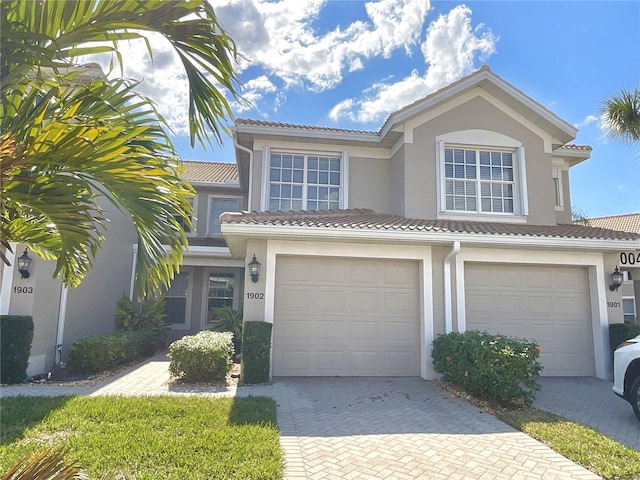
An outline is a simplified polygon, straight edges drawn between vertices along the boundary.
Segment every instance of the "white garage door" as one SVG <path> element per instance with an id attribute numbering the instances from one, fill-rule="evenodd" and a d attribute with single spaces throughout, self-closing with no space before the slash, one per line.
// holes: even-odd
<path id="1" fill-rule="evenodd" d="M 540 360 L 544 368 L 542 374 L 546 376 L 595 376 L 594 352 L 590 311 L 587 292 L 587 276 L 585 268 L 572 267 L 523 266 L 467 263 L 465 269 L 466 309 L 467 329 L 485 331 L 535 340 L 543 350 Z"/>
<path id="2" fill-rule="evenodd" d="M 277 256 L 273 350 L 273 376 L 419 376 L 420 370 L 418 271 L 417 262 L 391 260 Z"/>

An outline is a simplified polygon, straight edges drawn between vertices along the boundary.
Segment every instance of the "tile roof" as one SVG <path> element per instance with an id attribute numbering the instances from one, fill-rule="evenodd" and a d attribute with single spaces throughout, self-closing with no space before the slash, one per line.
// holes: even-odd
<path id="1" fill-rule="evenodd" d="M 414 219 L 394 215 L 377 213 L 368 209 L 350 209 L 352 210 L 277 212 L 254 212 L 226 213 L 221 216 L 221 221 L 225 223 L 316 228 L 334 228 L 345 229 L 413 232 L 432 232 L 495 235 L 587 239 L 640 240 L 640 234 L 636 234 L 586 226 L 569 224 L 565 225 L 538 225 L 484 222 Z"/>
<path id="2" fill-rule="evenodd" d="M 592 147 L 588 145 L 587 145 L 566 144 L 559 147 L 558 146 L 558 150 L 564 150 L 583 151 L 592 151 Z"/>
<path id="3" fill-rule="evenodd" d="M 189 246 L 195 246 L 218 247 L 227 247 L 225 240 L 221 237 L 215 238 L 189 237 L 188 239 Z"/>
<path id="4" fill-rule="evenodd" d="M 628 214 L 600 217 L 588 219 L 585 221 L 589 226 L 636 233 L 640 234 L 640 213 L 631 213 L 633 214 Z"/>
<path id="5" fill-rule="evenodd" d="M 239 179 L 237 167 L 236 163 L 209 162 L 201 161 L 183 161 L 182 165 L 186 170 L 183 176 L 184 179 L 190 182 L 197 182 L 222 184 L 237 183 Z"/>
<path id="6" fill-rule="evenodd" d="M 244 125 L 259 126 L 280 128 L 284 128 L 319 131 L 336 132 L 361 134 L 376 135 L 380 132 L 345 129 L 320 126 L 305 125 L 277 122 L 259 120 L 239 118 L 235 120 L 235 124 Z"/>

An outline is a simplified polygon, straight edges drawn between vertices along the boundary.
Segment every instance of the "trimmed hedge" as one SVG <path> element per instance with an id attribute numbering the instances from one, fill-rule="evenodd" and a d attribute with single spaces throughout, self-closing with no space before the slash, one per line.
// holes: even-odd
<path id="1" fill-rule="evenodd" d="M 27 375 L 28 362 L 33 338 L 34 328 L 32 316 L 2 315 L 0 318 L 0 383 L 21 383 L 26 379 Z"/>
<path id="2" fill-rule="evenodd" d="M 231 356 L 233 352 L 232 333 L 226 332 L 202 331 L 192 336 L 186 336 L 172 343 L 169 347 L 168 356 L 170 360 L 169 371 L 172 375 L 179 377 L 187 381 L 223 381 L 231 366 Z"/>
<path id="3" fill-rule="evenodd" d="M 470 394 L 490 397 L 505 402 L 522 402 L 529 406 L 535 399 L 535 394 L 540 388 L 537 379 L 542 369 L 538 361 L 541 350 L 535 342 L 503 336 L 496 336 L 475 331 L 468 331 L 463 333 L 453 333 L 438 336 L 433 343 L 432 355 L 435 372 L 443 374 L 445 380 L 450 381 Z"/>
<path id="4" fill-rule="evenodd" d="M 72 345 L 67 363 L 70 371 L 88 374 L 94 374 L 140 358 L 144 358 L 153 355 L 162 342 L 163 335 L 161 331 L 144 330 L 142 331 L 130 331 L 118 332 L 106 335 L 87 337 L 77 341 Z"/>
<path id="5" fill-rule="evenodd" d="M 243 347 L 241 377 L 242 382 L 247 384 L 268 383 L 270 380 L 270 364 L 271 336 L 272 324 L 267 322 L 255 321 L 245 321 L 243 329 Z"/>
<path id="6" fill-rule="evenodd" d="M 636 324 L 620 323 L 622 324 L 609 324 L 609 335 L 611 358 L 613 358 L 613 354 L 615 350 L 620 344 L 629 339 L 640 335 L 640 325 Z"/>

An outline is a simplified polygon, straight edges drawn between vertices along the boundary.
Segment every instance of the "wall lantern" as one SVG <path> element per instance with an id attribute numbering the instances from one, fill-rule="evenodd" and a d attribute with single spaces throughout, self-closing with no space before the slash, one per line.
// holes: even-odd
<path id="1" fill-rule="evenodd" d="M 249 272 L 251 276 L 251 279 L 253 283 L 257 283 L 259 278 L 261 263 L 257 261 L 255 254 L 253 254 L 253 256 L 252 261 L 248 263 L 249 268 Z"/>
<path id="2" fill-rule="evenodd" d="M 21 274 L 21 278 L 29 278 L 30 274 L 29 269 L 32 259 L 28 255 L 26 248 L 24 252 L 17 260 L 18 270 Z"/>
<path id="3" fill-rule="evenodd" d="M 617 266 L 616 266 L 614 271 L 611 275 L 611 283 L 610 287 L 609 287 L 611 291 L 617 291 L 620 286 L 622 285 L 623 281 L 623 273 L 619 271 Z"/>

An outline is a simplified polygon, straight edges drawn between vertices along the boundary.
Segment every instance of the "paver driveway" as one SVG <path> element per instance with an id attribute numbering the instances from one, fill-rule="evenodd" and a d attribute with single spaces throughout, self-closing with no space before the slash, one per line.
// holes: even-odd
<path id="1" fill-rule="evenodd" d="M 281 429 L 281 442 L 287 458 L 286 478 L 331 479 L 540 479 L 600 478 L 592 473 L 557 454 L 544 445 L 443 391 L 433 384 L 419 379 L 351 378 L 280 378 L 262 393 L 275 397 L 278 404 L 278 423 Z"/>

